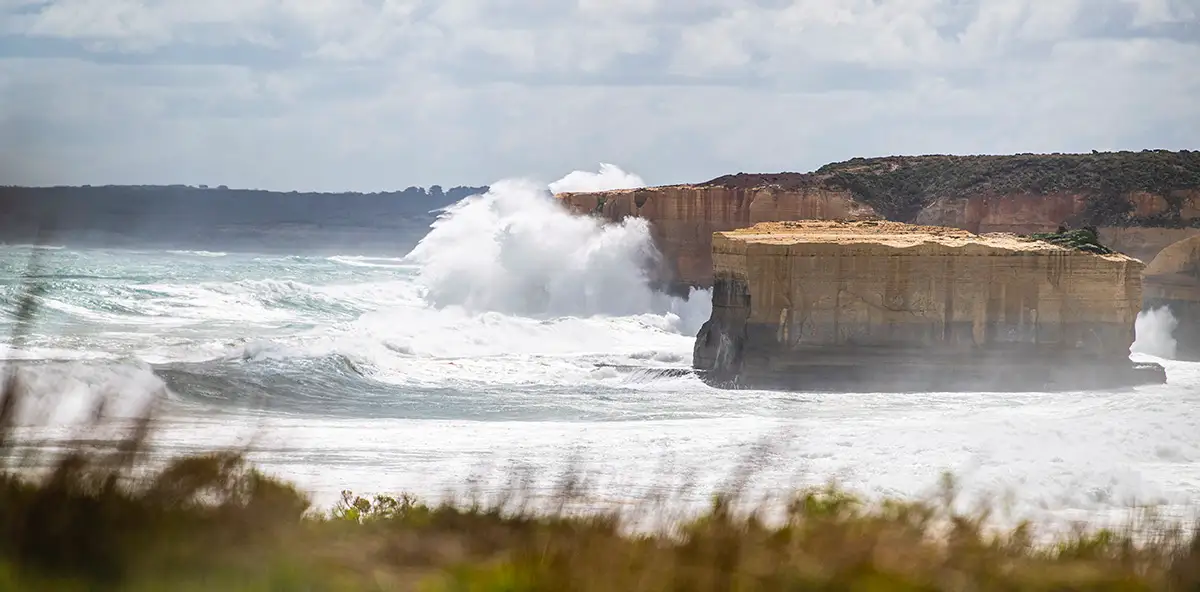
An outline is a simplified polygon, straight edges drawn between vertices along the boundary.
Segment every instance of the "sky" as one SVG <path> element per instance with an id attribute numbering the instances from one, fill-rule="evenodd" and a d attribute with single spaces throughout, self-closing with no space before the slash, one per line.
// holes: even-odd
<path id="1" fill-rule="evenodd" d="M 596 170 L 602 161 L 635 173 L 651 184 L 697 182 L 734 172 L 804 171 L 856 156 L 940 153 L 1086 152 L 1091 150 L 1200 149 L 1200 0 L 0 0 L 0 184 L 204 184 L 284 190 L 375 191 L 418 185 L 479 185 L 517 176 L 550 182 L 573 170 Z"/>

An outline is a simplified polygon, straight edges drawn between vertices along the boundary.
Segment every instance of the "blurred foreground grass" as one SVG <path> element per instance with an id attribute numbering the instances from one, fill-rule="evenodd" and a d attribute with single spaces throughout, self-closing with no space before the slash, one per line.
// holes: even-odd
<path id="1" fill-rule="evenodd" d="M 705 515 L 678 523 L 668 531 L 632 535 L 624 526 L 631 517 L 614 511 L 582 515 L 559 511 L 533 511 L 519 495 L 486 504 L 462 501 L 428 505 L 408 496 L 361 498 L 349 494 L 329 512 L 312 511 L 306 497 L 292 486 L 259 474 L 234 452 L 179 459 L 160 471 L 134 478 L 128 451 L 66 455 L 49 474 L 29 481 L 8 470 L 0 482 L 0 590 L 420 590 L 424 591 L 895 590 L 1193 590 L 1200 586 L 1200 550 L 1191 529 L 1154 519 L 1119 530 L 1078 531 L 1050 543 L 1036 543 L 1032 524 L 999 533 L 985 529 L 988 512 L 965 514 L 954 511 L 952 484 L 936 500 L 866 502 L 834 487 L 798 491 L 780 520 L 765 521 L 757 513 L 736 511 L 735 496 L 717 495 Z M 565 487 L 562 500 L 578 494 Z"/>
<path id="2" fill-rule="evenodd" d="M 558 506 L 534 509 L 518 487 L 505 498 L 485 503 L 463 498 L 429 506 L 409 496 L 361 498 L 348 493 L 331 511 L 314 511 L 307 496 L 290 484 L 262 475 L 234 451 L 177 459 L 164 468 L 150 471 L 143 461 L 153 423 L 150 410 L 131 435 L 112 450 L 71 449 L 34 477 L 27 469 L 14 436 L 23 389 L 17 372 L 7 372 L 0 388 L 0 590 L 106 590 L 161 591 L 410 590 L 426 592 L 864 590 L 1200 590 L 1200 542 L 1192 526 L 1138 515 L 1119 530 L 1080 530 L 1045 543 L 1031 523 L 1001 532 L 987 529 L 989 511 L 955 511 L 955 488 L 949 479 L 935 499 L 865 501 L 835 487 L 796 491 L 781 518 L 767 521 L 762 512 L 744 511 L 735 486 L 716 496 L 706 514 L 678 521 L 666 531 L 629 529 L 630 522 L 659 517 L 669 509 L 650 500 L 634 510 L 575 514 L 566 508 L 587 494 L 569 479 L 555 498 Z M 10 347 L 18 349 L 38 303 L 35 285 L 19 303 Z"/>

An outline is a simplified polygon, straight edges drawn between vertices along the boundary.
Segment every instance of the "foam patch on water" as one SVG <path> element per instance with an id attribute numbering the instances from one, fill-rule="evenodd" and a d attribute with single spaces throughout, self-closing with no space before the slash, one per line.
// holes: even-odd
<path id="1" fill-rule="evenodd" d="M 343 255 L 327 257 L 329 261 L 355 267 L 394 269 L 410 269 L 415 266 L 406 263 L 404 258 L 380 257 L 358 256 L 344 256 Z"/>
<path id="2" fill-rule="evenodd" d="M 225 252 L 221 252 L 201 250 L 170 250 L 169 253 L 179 255 L 215 258 L 224 257 L 229 254 Z"/>

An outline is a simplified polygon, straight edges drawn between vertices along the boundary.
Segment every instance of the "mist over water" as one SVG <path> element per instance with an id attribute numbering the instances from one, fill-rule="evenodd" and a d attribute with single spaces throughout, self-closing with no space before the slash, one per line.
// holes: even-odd
<path id="1" fill-rule="evenodd" d="M 1135 324 L 1136 339 L 1131 348 L 1131 353 L 1139 353 L 1167 359 L 1175 358 L 1177 344 L 1172 334 L 1179 323 L 1167 306 L 1157 308 L 1141 311 L 1137 316 Z"/>

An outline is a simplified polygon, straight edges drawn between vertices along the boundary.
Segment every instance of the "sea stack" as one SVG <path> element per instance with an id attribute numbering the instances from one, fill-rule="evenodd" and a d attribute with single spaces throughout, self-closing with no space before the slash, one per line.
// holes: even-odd
<path id="1" fill-rule="evenodd" d="M 1100 389 L 1165 382 L 1165 371 L 1158 364 L 1136 364 L 1129 359 L 1136 317 L 1142 305 L 1142 262 L 1123 254 L 1083 249 L 1009 234 L 974 234 L 965 230 L 882 221 L 802 221 L 760 223 L 749 228 L 713 233 L 713 314 L 697 335 L 693 365 L 709 384 L 720 387 L 809 391 L 1033 391 Z"/>
<path id="2" fill-rule="evenodd" d="M 975 233 L 1009 232 L 1023 234 L 1050 232 L 1063 225 L 1074 228 L 1094 226 L 1106 246 L 1149 263 L 1165 246 L 1200 234 L 1200 151 L 1141 151 L 1078 154 L 954 155 L 898 156 L 863 158 L 828 164 L 813 171 L 725 175 L 702 183 L 595 192 L 557 194 L 561 202 L 573 211 L 615 221 L 631 216 L 648 219 L 653 238 L 663 257 L 663 271 L 657 279 L 683 295 L 690 287 L 709 288 L 713 279 L 710 241 L 713 233 L 749 227 L 759 222 L 852 219 L 884 219 L 905 223 L 959 228 Z"/>

